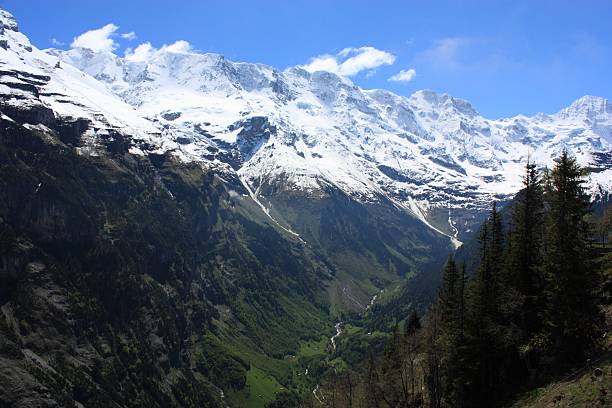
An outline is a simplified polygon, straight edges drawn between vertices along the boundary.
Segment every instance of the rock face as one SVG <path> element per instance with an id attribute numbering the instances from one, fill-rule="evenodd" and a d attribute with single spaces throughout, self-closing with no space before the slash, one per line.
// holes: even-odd
<path id="1" fill-rule="evenodd" d="M 296 238 L 272 227 L 252 202 L 238 179 L 222 179 L 197 165 L 179 163 L 170 154 L 145 157 L 109 148 L 92 157 L 78 154 L 78 149 L 45 124 L 17 123 L 3 114 L 0 120 L 0 258 L 0 406 L 25 407 L 103 406 L 114 407 L 226 406 L 222 392 L 246 393 L 246 373 L 250 366 L 246 355 L 222 345 L 221 339 L 250 345 L 249 356 L 279 360 L 275 364 L 288 364 L 282 357 L 296 352 L 301 338 L 326 329 L 325 307 L 313 301 L 333 277 L 333 271 Z M 58 120 L 56 127 L 75 126 Z"/>

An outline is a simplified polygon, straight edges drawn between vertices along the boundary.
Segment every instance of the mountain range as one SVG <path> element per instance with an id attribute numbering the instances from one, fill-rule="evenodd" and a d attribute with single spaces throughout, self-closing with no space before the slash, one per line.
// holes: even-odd
<path id="1" fill-rule="evenodd" d="M 313 387 L 301 373 L 313 363 L 307 359 L 293 361 L 305 342 L 334 334 L 334 322 L 347 312 L 365 313 L 378 294 L 413 278 L 429 291 L 448 253 L 472 236 L 492 201 L 506 202 L 519 190 L 523 169 L 528 158 L 545 167 L 566 147 L 590 170 L 589 187 L 594 195 L 612 189 L 612 105 L 607 99 L 586 95 L 555 114 L 493 119 L 483 118 L 469 102 L 441 93 L 420 90 L 407 98 L 384 90 L 364 90 L 338 74 L 295 67 L 282 70 L 260 64 L 230 62 L 221 55 L 196 52 L 186 47 L 163 47 L 135 57 L 82 48 L 41 50 L 30 43 L 11 14 L 0 9 L 0 190 L 6 199 L 0 206 L 0 284 L 0 305 L 8 323 L 0 328 L 6 334 L 0 347 L 6 369 L 0 377 L 9 387 L 0 402 L 13 401 L 22 388 L 42 406 L 62 405 L 61 398 L 95 401 L 103 406 L 130 406 L 130 393 L 155 407 L 207 402 L 216 407 L 225 398 L 240 406 L 255 368 L 280 386 Z M 151 378 L 129 376 L 134 366 Z"/>
<path id="2" fill-rule="evenodd" d="M 360 202 L 376 202 L 382 197 L 443 233 L 458 238 L 473 227 L 473 210 L 482 210 L 492 199 L 505 200 L 519 188 L 522 168 L 528 157 L 544 167 L 566 147 L 584 164 L 592 168 L 591 187 L 611 188 L 612 106 L 607 99 L 586 95 L 555 114 L 493 119 L 483 118 L 468 101 L 431 91 L 419 91 L 407 98 L 384 90 L 362 90 L 346 78 L 325 71 L 307 72 L 302 66 L 280 70 L 262 64 L 234 63 L 217 54 L 206 54 L 179 47 L 162 47 L 139 58 L 118 56 L 109 51 L 95 52 L 86 48 L 36 50 L 22 34 L 11 29 L 17 25 L 9 16 L 3 15 L 7 48 L 2 59 L 6 69 L 47 77 L 39 101 L 59 115 L 92 121 L 80 143 L 83 152 L 94 150 L 101 133 L 113 128 L 132 135 L 131 153 L 140 154 L 169 152 L 185 162 L 194 162 L 240 178 L 252 197 L 267 212 L 274 212 L 273 203 L 267 199 L 284 191 L 298 191 L 314 197 L 330 185 Z M 26 93 L 15 79 L 5 83 L 16 96 Z M 286 221 L 278 220 L 287 230 L 293 227 Z"/>

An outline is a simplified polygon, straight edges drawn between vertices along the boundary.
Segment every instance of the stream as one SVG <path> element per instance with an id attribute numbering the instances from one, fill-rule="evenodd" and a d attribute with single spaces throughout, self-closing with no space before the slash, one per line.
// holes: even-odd
<path id="1" fill-rule="evenodd" d="M 330 339 L 331 344 L 334 351 L 336 350 L 336 340 L 342 333 L 342 322 L 337 322 L 335 325 L 336 332 Z M 317 385 L 312 391 L 314 397 L 321 405 L 325 405 L 318 395 L 318 393 L 320 386 L 318 383 Z M 364 313 L 371 307 L 372 307 L 378 296 L 378 295 L 384 291 L 384 288 L 379 293 L 373 296 L 369 303 L 364 309 Z M 345 289 L 346 292 L 346 288 Z"/>
<path id="2" fill-rule="evenodd" d="M 335 341 L 338 336 L 342 333 L 342 329 L 341 328 L 342 322 L 339 322 L 335 324 L 336 334 L 331 337 L 330 339 L 332 346 L 333 350 L 337 349 L 336 348 L 336 344 Z"/>

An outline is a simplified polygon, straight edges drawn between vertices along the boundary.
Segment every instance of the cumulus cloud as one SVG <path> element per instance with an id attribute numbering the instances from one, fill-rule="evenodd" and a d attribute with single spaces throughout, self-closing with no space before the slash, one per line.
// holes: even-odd
<path id="1" fill-rule="evenodd" d="M 121 39 L 130 41 L 136 39 L 136 33 L 133 31 L 119 34 L 117 25 L 111 23 L 97 29 L 90 30 L 75 37 L 70 45 L 73 48 L 87 48 L 97 52 L 103 51 L 112 52 L 116 50 L 119 45 L 114 39 Z M 140 62 L 149 60 L 155 56 L 158 52 L 185 53 L 193 52 L 193 46 L 188 42 L 183 40 L 179 40 L 170 44 L 165 44 L 159 49 L 155 47 L 149 42 L 140 43 L 136 48 L 126 48 L 124 55 L 127 60 Z M 54 38 L 50 41 L 57 46 L 64 45 L 63 43 Z"/>
<path id="2" fill-rule="evenodd" d="M 129 48 L 125 50 L 125 59 L 129 61 L 140 62 L 149 60 L 154 54 L 156 50 L 151 44 L 150 42 L 146 42 L 139 45 L 134 49 Z"/>
<path id="3" fill-rule="evenodd" d="M 49 41 L 55 46 L 64 46 L 65 44 L 65 43 L 55 38 L 53 38 Z"/>
<path id="4" fill-rule="evenodd" d="M 396 74 L 387 79 L 389 80 L 387 81 L 402 82 L 408 82 L 415 78 L 416 74 L 416 70 L 411 68 L 406 70 L 401 70 Z"/>
<path id="5" fill-rule="evenodd" d="M 184 40 L 179 40 L 169 45 L 165 45 L 159 50 L 166 51 L 176 53 L 187 53 L 192 51 L 192 47 L 190 43 Z"/>
<path id="6" fill-rule="evenodd" d="M 339 65 L 337 60 L 334 56 L 326 54 L 315 57 L 310 60 L 309 64 L 303 66 L 304 69 L 310 72 L 323 71 L 327 71 L 331 72 L 338 73 L 339 69 Z"/>
<path id="7" fill-rule="evenodd" d="M 121 34 L 121 37 L 129 41 L 136 39 L 136 34 L 134 31 L 130 31 L 132 32 L 129 32 Z"/>
<path id="8" fill-rule="evenodd" d="M 87 48 L 96 52 L 101 51 L 114 51 L 117 47 L 117 43 L 112 38 L 119 27 L 111 23 L 100 28 L 88 31 L 74 38 L 71 44 L 71 48 Z"/>
<path id="9" fill-rule="evenodd" d="M 396 57 L 392 54 L 386 51 L 380 50 L 370 46 L 355 48 L 346 48 L 334 55 L 326 54 L 312 58 L 308 64 L 301 66 L 309 72 L 322 71 L 328 71 L 343 76 L 353 76 L 363 71 L 370 72 L 383 65 L 392 65 L 395 61 Z"/>
<path id="10" fill-rule="evenodd" d="M 129 61 L 140 62 L 148 61 L 158 53 L 162 52 L 183 53 L 188 53 L 194 51 L 192 46 L 188 41 L 180 40 L 168 45 L 164 45 L 158 49 L 153 46 L 149 41 L 138 45 L 135 49 L 129 48 L 125 50 L 125 59 Z"/>

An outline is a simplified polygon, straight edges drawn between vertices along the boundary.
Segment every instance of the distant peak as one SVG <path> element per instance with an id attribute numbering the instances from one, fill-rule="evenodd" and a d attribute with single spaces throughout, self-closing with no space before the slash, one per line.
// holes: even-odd
<path id="1" fill-rule="evenodd" d="M 590 95 L 585 95 L 574 101 L 571 105 L 571 107 L 578 107 L 583 106 L 596 107 L 604 105 L 608 103 L 607 99 L 602 97 Z"/>
<path id="2" fill-rule="evenodd" d="M 378 88 L 375 89 L 364 89 L 363 92 L 368 95 L 374 98 L 381 99 L 388 99 L 403 98 L 389 90 Z"/>
<path id="3" fill-rule="evenodd" d="M 440 106 L 450 102 L 452 103 L 455 98 L 446 93 L 442 93 L 431 90 L 419 90 L 412 94 L 411 97 L 413 99 L 417 99 L 422 100 L 432 105 L 436 106 Z"/>
<path id="4" fill-rule="evenodd" d="M 464 114 L 474 116 L 479 114 L 468 101 L 463 99 L 453 97 L 446 93 L 440 93 L 430 90 L 420 90 L 412 94 L 410 98 L 414 100 L 421 100 L 433 106 L 443 108 L 452 108 Z"/>
<path id="5" fill-rule="evenodd" d="M 0 10 L 0 31 L 4 29 L 12 30 L 13 31 L 19 31 L 17 22 L 13 15 L 8 12 L 8 11 L 1 9 Z"/>
<path id="6" fill-rule="evenodd" d="M 297 66 L 291 66 L 285 69 L 285 72 L 291 73 L 304 78 L 310 78 L 310 72 L 305 69 L 301 66 L 299 65 L 295 65 Z"/>
<path id="7" fill-rule="evenodd" d="M 562 116 L 570 116 L 583 115 L 590 116 L 605 113 L 612 113 L 612 106 L 607 99 L 602 97 L 589 95 L 585 95 L 573 102 L 569 107 L 564 109 L 558 113 Z"/>
<path id="8" fill-rule="evenodd" d="M 321 70 L 321 71 L 310 72 L 310 77 L 311 81 L 321 86 L 331 86 L 329 87 L 344 86 L 353 87 L 354 83 L 347 77 L 339 75 L 335 73 L 330 72 Z"/>
<path id="9" fill-rule="evenodd" d="M 422 89 L 424 90 L 419 90 L 413 93 L 414 96 L 418 96 L 429 99 L 435 99 L 448 97 L 448 94 L 444 93 L 437 92 L 429 89 Z"/>

